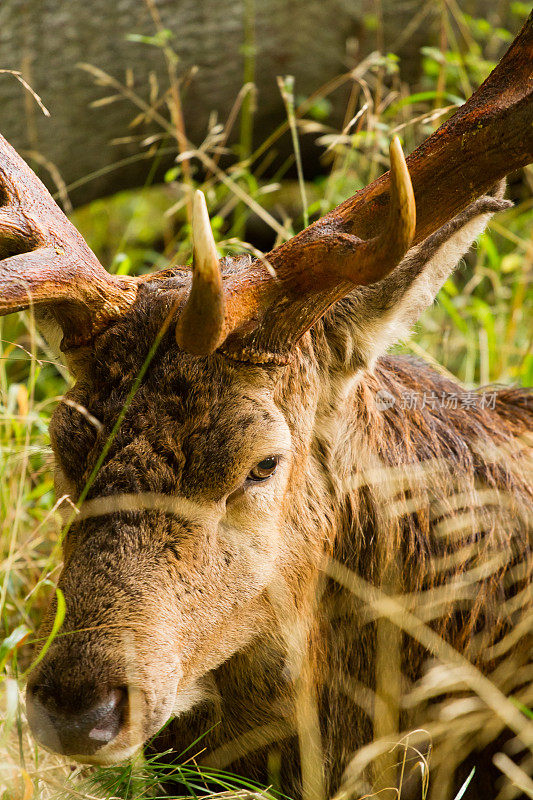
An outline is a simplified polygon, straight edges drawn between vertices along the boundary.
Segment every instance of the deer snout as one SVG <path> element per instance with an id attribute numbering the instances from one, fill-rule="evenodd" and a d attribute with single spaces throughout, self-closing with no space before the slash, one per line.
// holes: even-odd
<path id="1" fill-rule="evenodd" d="M 83 693 L 87 699 L 83 700 L 79 694 L 74 702 L 65 703 L 65 699 L 45 684 L 36 683 L 28 686 L 26 701 L 28 721 L 34 736 L 39 743 L 48 749 L 65 755 L 89 758 L 101 748 L 114 740 L 121 730 L 128 716 L 128 693 L 126 688 L 119 687 L 100 691 L 94 687 Z"/>

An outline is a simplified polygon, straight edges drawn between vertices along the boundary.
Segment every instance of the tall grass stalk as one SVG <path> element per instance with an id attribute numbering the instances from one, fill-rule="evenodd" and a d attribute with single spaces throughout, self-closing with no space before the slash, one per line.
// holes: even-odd
<path id="1" fill-rule="evenodd" d="M 298 133 L 296 119 L 294 97 L 294 77 L 289 75 L 283 78 L 278 76 L 278 83 L 286 110 L 296 162 L 297 172 L 302 204 L 303 227 L 307 227 L 309 223 L 308 205 Z"/>

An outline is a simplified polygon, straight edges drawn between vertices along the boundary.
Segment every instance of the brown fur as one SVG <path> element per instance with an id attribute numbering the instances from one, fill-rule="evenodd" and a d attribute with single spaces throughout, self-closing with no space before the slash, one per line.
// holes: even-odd
<path id="1" fill-rule="evenodd" d="M 495 407 L 402 409 L 405 392 L 448 394 L 463 390 L 420 363 L 401 357 L 386 357 L 366 367 L 360 355 L 347 364 L 350 304 L 359 302 L 356 294 L 329 312 L 300 343 L 287 366 L 255 366 L 218 355 L 198 359 L 178 351 L 171 328 L 161 340 L 87 495 L 88 512 L 72 524 L 65 541 L 65 564 L 59 583 L 68 604 L 65 625 L 29 682 L 33 690 L 52 692 L 63 709 L 92 704 L 104 687 L 130 684 L 137 709 L 106 760 L 112 760 L 153 735 L 171 712 L 175 693 L 182 710 L 158 744 L 182 752 L 201 734 L 205 762 L 268 780 L 268 751 L 280 751 L 285 792 L 298 795 L 300 784 L 296 729 L 307 748 L 302 770 L 312 771 L 313 726 L 294 723 L 305 694 L 313 720 L 313 696 L 318 705 L 324 765 L 326 792 L 337 790 L 354 751 L 372 738 L 372 698 L 366 706 L 354 697 L 356 684 L 377 695 L 376 642 L 383 631 L 366 606 L 321 571 L 328 556 L 418 611 L 414 594 L 449 586 L 443 605 L 428 623 L 487 672 L 497 663 L 483 658 L 489 646 L 503 637 L 521 616 L 502 604 L 521 587 L 505 579 L 514 564 L 530 562 L 527 528 L 532 499 L 523 458 L 533 415 L 532 396 L 519 389 L 499 389 Z M 163 284 L 147 282 L 131 312 L 97 339 L 86 361 L 76 353 L 78 381 L 54 413 L 50 432 L 58 467 L 58 490 L 79 498 L 155 339 L 175 303 L 180 274 Z M 427 655 L 416 641 L 404 636 L 400 661 L 406 687 L 421 678 Z M 275 477 L 268 484 L 244 485 L 247 474 L 256 463 L 272 453 L 284 454 Z M 473 590 L 456 593 L 455 581 L 496 554 L 500 565 L 474 582 Z M 447 522 L 459 514 L 472 516 L 460 535 L 441 536 Z M 401 711 L 400 728 L 420 724 L 415 713 Z M 375 395 L 385 389 L 395 402 L 381 411 Z M 129 510 L 111 510 L 103 502 L 122 498 Z M 527 663 L 522 647 L 516 647 L 516 664 Z M 467 553 L 457 564 L 454 553 Z"/>

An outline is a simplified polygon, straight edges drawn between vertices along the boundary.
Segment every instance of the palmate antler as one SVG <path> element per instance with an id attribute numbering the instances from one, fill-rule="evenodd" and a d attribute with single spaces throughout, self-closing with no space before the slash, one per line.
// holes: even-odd
<path id="1" fill-rule="evenodd" d="M 178 345 L 197 356 L 219 349 L 234 358 L 262 363 L 286 361 L 292 347 L 330 306 L 358 286 L 377 282 L 392 271 L 410 246 L 424 240 L 510 172 L 533 161 L 533 13 L 495 70 L 460 110 L 421 145 L 405 162 L 397 139 L 391 144 L 391 171 L 266 256 L 276 276 L 258 259 L 244 269 L 226 259 L 221 271 L 202 196 L 195 198 L 194 229 L 194 259 L 191 290 L 176 327 Z M 26 164 L 0 136 L 0 315 L 34 306 L 54 315 L 63 331 L 65 348 L 89 343 L 94 336 L 126 312 L 135 300 L 138 284 L 147 279 L 123 279 L 108 274 Z"/>

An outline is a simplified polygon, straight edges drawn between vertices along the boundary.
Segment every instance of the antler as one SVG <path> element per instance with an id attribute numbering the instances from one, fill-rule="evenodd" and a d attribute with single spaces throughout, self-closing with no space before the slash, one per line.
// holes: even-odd
<path id="1" fill-rule="evenodd" d="M 196 191 L 193 204 L 192 228 L 193 238 L 193 270 L 191 290 L 176 327 L 176 338 L 179 345 L 193 355 L 211 354 L 222 341 L 225 318 L 225 308 L 223 288 L 218 256 L 208 214 L 205 198 L 201 191 Z"/>
<path id="2" fill-rule="evenodd" d="M 386 276 L 400 261 L 412 242 L 416 224 L 416 206 L 411 181 L 399 140 L 395 136 L 390 147 L 390 201 L 382 231 L 378 236 L 365 240 L 341 228 L 333 217 L 321 227 L 317 236 L 313 226 L 265 256 L 276 276 L 264 278 L 266 270 L 261 262 L 255 262 L 245 276 L 226 286 L 227 317 L 226 321 L 227 339 L 223 346 L 223 351 L 238 359 L 260 362 L 270 361 L 283 363 L 294 344 L 325 312 L 335 302 L 353 290 L 355 286 L 372 283 Z M 250 331 L 251 316 L 257 323 Z"/>
<path id="3" fill-rule="evenodd" d="M 397 264 L 408 248 L 415 232 L 416 216 L 414 197 L 409 175 L 399 140 L 395 137 L 390 146 L 392 186 L 392 198 L 385 232 L 374 239 L 363 241 L 352 235 L 331 230 L 315 241 L 304 243 L 300 259 L 315 282 L 314 299 L 304 287 L 286 285 L 285 290 L 291 290 L 291 296 L 286 295 L 283 300 L 288 303 L 287 314 L 277 314 L 274 321 L 277 336 L 284 341 L 289 341 L 297 326 L 292 311 L 297 308 L 298 301 L 306 303 L 305 331 L 323 312 L 327 291 L 333 292 L 332 303 L 336 298 L 338 282 L 360 284 L 370 279 L 376 280 L 376 263 L 384 275 Z M 229 295 L 225 290 L 221 271 L 203 193 L 198 190 L 195 195 L 193 214 L 193 236 L 194 252 L 192 284 L 189 296 L 176 327 L 177 342 L 182 348 L 195 355 L 212 353 L 224 341 L 228 332 L 250 324 L 250 304 L 253 310 L 254 298 L 243 292 L 238 282 L 232 281 Z M 268 307 L 275 299 L 280 287 L 278 282 L 256 282 L 247 270 L 245 277 L 251 291 L 264 289 L 273 295 L 269 298 L 258 298 L 256 302 Z M 249 344 L 241 356 L 248 361 L 253 354 Z M 315 300 L 316 314 L 311 319 L 311 304 Z M 256 354 L 258 362 L 264 360 L 263 349 Z"/>
<path id="4" fill-rule="evenodd" d="M 130 307 L 136 296 L 136 284 L 107 273 L 78 232 L 62 212 L 39 179 L 4 138 L 0 136 L 0 315 L 33 307 L 37 310 L 43 306 L 55 316 L 64 333 L 64 347 L 87 343 L 100 330 Z"/>
<path id="5" fill-rule="evenodd" d="M 276 275 L 275 279 L 260 260 L 253 262 L 246 271 L 229 271 L 224 277 L 225 318 L 223 351 L 237 359 L 261 362 L 285 362 L 293 345 L 331 305 L 360 285 L 370 284 L 383 278 L 394 269 L 411 243 L 417 244 L 450 220 L 509 173 L 533 161 L 533 12 L 520 33 L 495 69 L 473 96 L 408 158 L 405 166 L 398 141 L 391 145 L 391 170 L 326 216 L 266 256 Z M 414 211 L 408 174 L 411 178 L 417 210 L 416 230 L 413 237 Z"/>
<path id="6" fill-rule="evenodd" d="M 405 161 L 397 139 L 391 145 L 391 171 L 314 224 L 266 256 L 276 276 L 259 259 L 242 269 L 242 262 L 225 261 L 222 275 L 202 195 L 196 194 L 194 217 L 194 259 L 191 290 L 176 329 L 178 345 L 196 355 L 207 354 L 218 348 L 233 358 L 264 363 L 285 361 L 294 344 L 330 306 L 358 286 L 378 282 L 394 269 L 410 245 L 424 240 L 509 173 L 533 160 L 533 12 L 500 63 L 467 103 Z M 64 347 L 86 343 L 109 323 L 126 312 L 135 300 L 138 285 L 147 278 L 125 280 L 107 273 L 33 173 L 4 139 L 0 137 L 0 282 L 0 315 L 32 306 L 53 312 L 64 332 Z"/>

